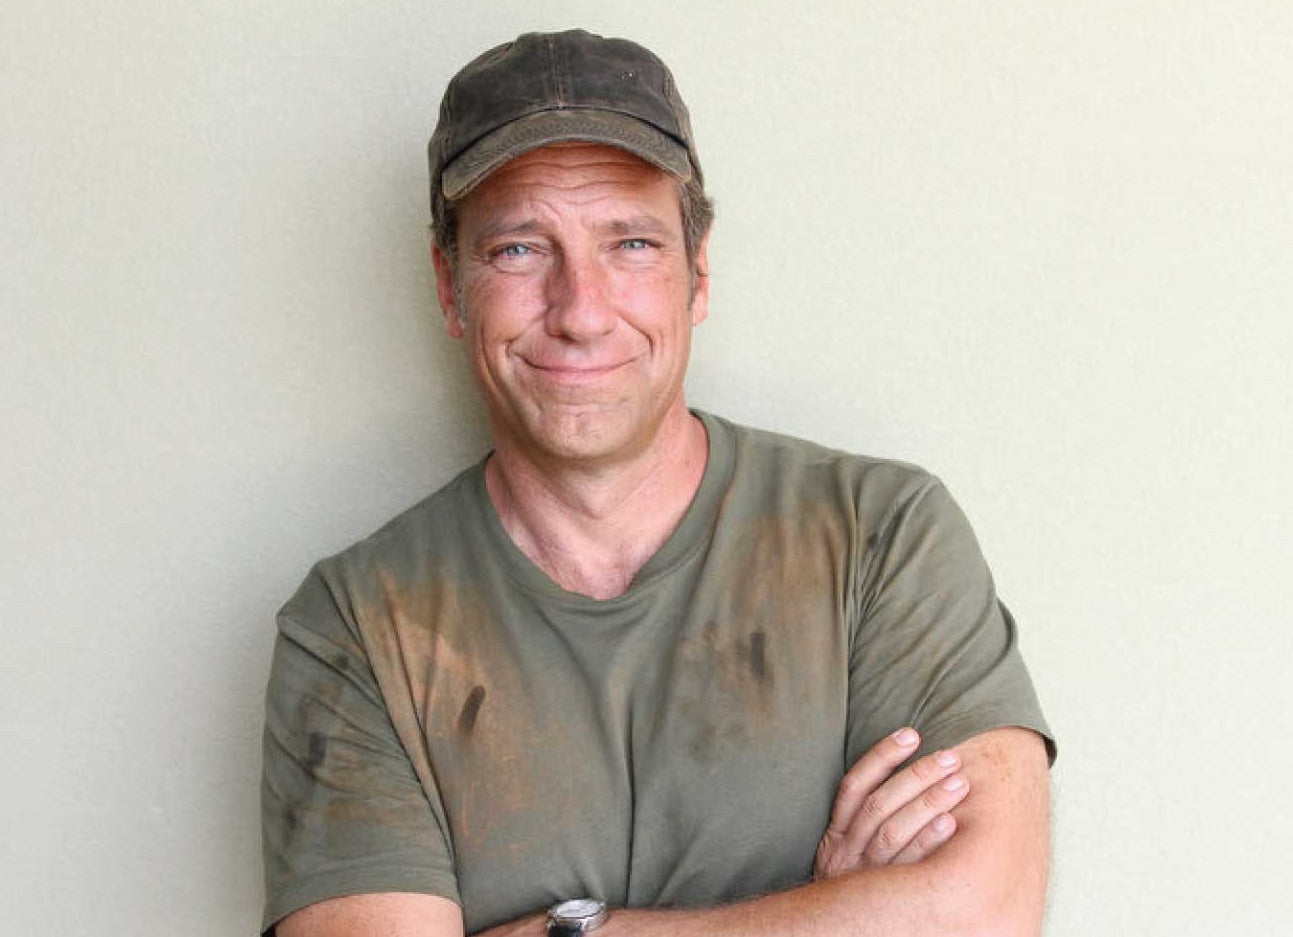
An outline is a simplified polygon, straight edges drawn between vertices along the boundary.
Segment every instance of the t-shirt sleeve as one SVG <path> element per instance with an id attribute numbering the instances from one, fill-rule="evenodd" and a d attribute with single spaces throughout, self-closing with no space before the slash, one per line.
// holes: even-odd
<path id="1" fill-rule="evenodd" d="M 967 520 L 941 483 L 929 477 L 882 518 L 871 537 L 858 581 L 857 624 L 851 641 L 847 762 L 848 766 L 882 737 L 904 725 L 914 726 L 922 735 L 921 753 L 959 744 L 974 735 L 998 727 L 1019 726 L 1035 730 L 1044 738 L 1050 760 L 1055 760 L 1054 743 L 1020 653 L 1016 623 L 998 599 L 990 572 Z"/>
<path id="2" fill-rule="evenodd" d="M 431 802 L 438 796 L 421 784 L 397 735 L 362 644 L 316 570 L 280 614 L 267 694 L 263 743 L 262 826 L 266 899 L 262 927 L 267 932 L 287 914 L 321 900 L 355 894 L 396 891 L 434 894 L 459 901 L 449 843 Z"/>

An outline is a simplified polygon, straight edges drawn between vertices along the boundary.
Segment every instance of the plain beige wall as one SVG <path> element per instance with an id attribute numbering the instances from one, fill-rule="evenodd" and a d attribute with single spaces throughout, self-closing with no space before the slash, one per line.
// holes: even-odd
<path id="1" fill-rule="evenodd" d="M 1060 740 L 1050 935 L 1283 933 L 1293 916 L 1290 778 L 1293 477 L 1293 4 L 1281 2 L 959 2 L 683 3 L 528 2 L 17 0 L 0 18 L 0 322 L 0 603 L 4 639 L 0 649 L 0 933 L 250 935 L 260 900 L 257 804 L 260 710 L 274 611 L 317 556 L 345 547 L 478 456 L 485 444 L 454 347 L 440 334 L 427 262 L 424 147 L 443 82 L 469 56 L 524 29 L 579 25 L 640 39 L 666 56 L 688 98 L 719 216 L 712 249 L 713 313 L 697 334 L 691 402 L 739 419 L 929 466 L 944 477 L 970 514 L 1023 630 L 1023 647 Z"/>

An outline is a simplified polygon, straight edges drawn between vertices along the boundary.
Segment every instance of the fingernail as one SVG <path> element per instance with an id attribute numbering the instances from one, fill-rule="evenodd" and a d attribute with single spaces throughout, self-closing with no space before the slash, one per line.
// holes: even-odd
<path id="1" fill-rule="evenodd" d="M 932 823 L 937 832 L 945 835 L 950 832 L 954 824 L 953 818 L 948 814 L 942 814 Z"/>
<path id="2" fill-rule="evenodd" d="M 941 751 L 935 757 L 938 764 L 943 767 L 952 767 L 958 763 L 958 759 L 954 752 L 948 751 Z"/>
<path id="3" fill-rule="evenodd" d="M 903 728 L 894 733 L 892 736 L 893 741 L 900 746 L 905 747 L 909 747 L 914 745 L 918 742 L 919 738 L 918 734 L 911 728 Z"/>
<path id="4" fill-rule="evenodd" d="M 960 776 L 953 776 L 943 781 L 942 784 L 943 789 L 952 792 L 962 789 L 966 783 Z"/>

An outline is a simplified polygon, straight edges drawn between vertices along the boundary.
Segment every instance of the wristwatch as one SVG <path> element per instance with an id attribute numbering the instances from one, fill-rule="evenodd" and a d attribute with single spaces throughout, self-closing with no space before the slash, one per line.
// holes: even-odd
<path id="1" fill-rule="evenodd" d="M 563 901 L 552 906 L 548 912 L 547 934 L 551 937 L 572 937 L 595 930 L 603 925 L 609 916 L 605 902 L 590 897 Z"/>

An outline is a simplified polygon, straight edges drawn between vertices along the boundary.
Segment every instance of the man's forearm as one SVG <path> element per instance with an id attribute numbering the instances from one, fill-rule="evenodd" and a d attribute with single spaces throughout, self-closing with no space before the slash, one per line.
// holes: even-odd
<path id="1" fill-rule="evenodd" d="M 1040 738 L 1025 729 L 1003 729 L 982 734 L 957 747 L 972 794 L 955 811 L 957 834 L 930 856 L 910 864 L 866 867 L 783 892 L 711 908 L 692 910 L 613 910 L 601 937 L 759 937 L 766 934 L 793 934 L 799 937 L 833 937 L 837 935 L 991 935 L 995 937 L 1035 937 L 1040 933 L 1049 855 L 1049 806 L 1046 755 Z M 464 931 L 458 906 L 446 898 L 421 894 L 376 894 L 341 897 L 312 905 L 288 917 L 278 926 L 281 937 L 461 937 Z M 477 937 L 541 937 L 545 932 L 545 915 L 539 913 L 478 933 Z"/>
<path id="2" fill-rule="evenodd" d="M 1033 937 L 1040 933 L 1049 853 L 1049 805 L 1046 758 L 1040 738 L 1028 731 L 1013 729 L 988 733 L 960 747 L 971 787 L 976 792 L 957 810 L 958 834 L 935 854 L 917 863 L 866 868 L 778 893 L 711 908 L 688 910 L 614 910 L 599 934 L 608 937 L 748 937 L 788 933 L 804 937 L 989 934 L 999 937 Z M 480 933 L 479 937 L 537 937 L 545 932 L 544 917 L 537 915 Z"/>
<path id="3" fill-rule="evenodd" d="M 794 934 L 812 937 L 903 935 L 944 935 L 970 933 L 982 915 L 973 905 L 972 894 L 951 892 L 928 861 L 911 865 L 861 870 L 833 880 L 812 883 L 792 890 L 740 903 L 697 911 L 624 913 L 617 929 L 607 929 L 607 937 L 651 937 L 686 934 L 726 937 Z"/>
<path id="4" fill-rule="evenodd" d="M 969 890 L 951 891 L 927 861 L 911 865 L 862 870 L 833 880 L 812 883 L 787 891 L 718 907 L 690 910 L 614 910 L 605 926 L 598 931 L 599 937 L 755 937 L 790 934 L 812 937 L 903 935 L 907 936 L 983 933 L 982 916 Z M 537 937 L 545 932 L 544 916 L 538 915 L 482 932 L 476 937 Z"/>

